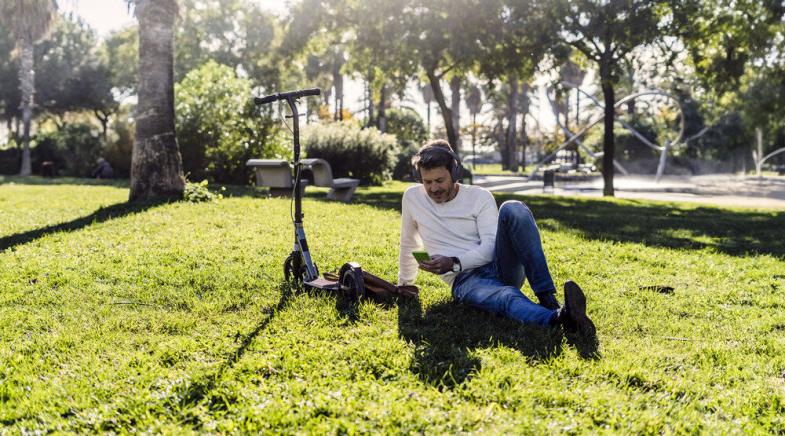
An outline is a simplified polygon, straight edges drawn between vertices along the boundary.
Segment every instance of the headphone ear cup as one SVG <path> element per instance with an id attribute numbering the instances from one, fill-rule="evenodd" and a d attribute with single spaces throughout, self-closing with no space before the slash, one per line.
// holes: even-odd
<path id="1" fill-rule="evenodd" d="M 456 159 L 454 162 L 452 174 L 453 182 L 459 182 L 462 177 L 463 173 L 463 169 L 462 165 L 460 161 Z"/>

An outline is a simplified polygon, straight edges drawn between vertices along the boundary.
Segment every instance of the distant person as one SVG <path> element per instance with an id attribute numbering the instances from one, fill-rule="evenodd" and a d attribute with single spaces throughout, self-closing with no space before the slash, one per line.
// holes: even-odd
<path id="1" fill-rule="evenodd" d="M 97 165 L 95 169 L 92 174 L 92 177 L 99 179 L 109 179 L 113 178 L 113 169 L 107 160 L 101 157 L 97 161 Z"/>
<path id="2" fill-rule="evenodd" d="M 460 184 L 457 179 L 461 169 L 459 160 L 446 141 L 438 140 L 425 144 L 412 159 L 415 176 L 422 183 L 408 188 L 403 195 L 399 261 L 398 285 L 412 285 L 419 269 L 438 275 L 451 287 L 453 296 L 457 301 L 510 318 L 524 324 L 545 326 L 562 325 L 589 338 L 595 335 L 595 327 L 586 313 L 586 297 L 576 282 L 567 281 L 564 286 L 565 307 L 561 307 L 555 296 L 556 288 L 549 271 L 537 226 L 529 208 L 520 201 L 506 201 L 498 210 L 493 195 L 481 187 Z M 535 303 L 525 296 L 520 289 L 526 277 L 540 304 Z M 411 253 L 424 246 L 431 259 L 418 262 Z"/>
<path id="3" fill-rule="evenodd" d="M 55 166 L 54 162 L 50 161 L 43 161 L 41 164 L 41 175 L 44 177 L 53 177 L 56 175 Z"/>

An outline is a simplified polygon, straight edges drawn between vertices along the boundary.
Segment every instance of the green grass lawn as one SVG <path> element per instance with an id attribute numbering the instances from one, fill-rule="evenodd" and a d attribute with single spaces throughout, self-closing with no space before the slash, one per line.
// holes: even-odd
<path id="1" fill-rule="evenodd" d="M 0 433 L 47 432 L 353 432 L 507 432 L 542 433 L 785 432 L 785 213 L 650 202 L 536 196 L 524 199 L 537 216 L 554 278 L 559 285 L 571 277 L 585 288 L 599 337 L 599 353 L 590 357 L 558 332 L 527 327 L 453 303 L 447 286 L 432 276 L 420 275 L 421 300 L 366 300 L 357 305 L 333 293 L 293 292 L 283 283 L 282 262 L 292 247 L 289 200 L 269 199 L 250 189 L 230 189 L 228 197 L 213 203 L 124 205 L 128 192 L 123 183 L 84 185 L 75 180 L 0 179 Z M 323 201 L 324 191 L 314 190 L 303 203 L 310 246 L 322 271 L 337 269 L 350 259 L 390 281 L 396 280 L 400 197 L 405 185 L 398 183 L 359 191 L 354 205 Z M 673 293 L 659 293 L 645 286 L 672 285 Z"/>
<path id="2" fill-rule="evenodd" d="M 501 163 L 493 163 L 489 164 L 466 164 L 466 167 L 471 170 L 474 174 L 497 175 L 521 175 L 530 172 L 533 167 L 523 168 L 519 168 L 519 172 L 515 173 L 508 170 L 503 170 Z"/>

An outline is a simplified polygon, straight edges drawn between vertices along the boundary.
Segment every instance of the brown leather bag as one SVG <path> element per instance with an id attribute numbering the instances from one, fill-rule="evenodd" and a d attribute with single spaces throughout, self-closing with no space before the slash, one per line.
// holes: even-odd
<path id="1" fill-rule="evenodd" d="M 366 271 L 363 271 L 365 289 L 378 294 L 388 293 L 405 297 L 418 297 L 419 293 L 419 289 L 413 285 L 407 285 L 397 286 Z"/>
<path id="2" fill-rule="evenodd" d="M 417 286 L 409 285 L 397 286 L 383 279 L 364 270 L 363 271 L 363 279 L 365 290 L 381 296 L 385 295 L 386 296 L 395 295 L 410 298 L 417 298 L 419 295 L 419 290 Z M 331 272 L 324 273 L 324 278 L 328 280 L 335 281 L 339 280 L 338 274 Z"/>

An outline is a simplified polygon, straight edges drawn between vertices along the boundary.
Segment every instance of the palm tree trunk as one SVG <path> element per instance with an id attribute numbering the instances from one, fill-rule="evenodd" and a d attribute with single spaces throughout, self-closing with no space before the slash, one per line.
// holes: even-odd
<path id="1" fill-rule="evenodd" d="M 20 176 L 28 176 L 32 174 L 31 161 L 31 156 L 29 144 L 30 140 L 30 131 L 34 98 L 34 71 L 33 42 L 26 38 L 20 39 L 20 63 L 19 76 L 21 96 L 21 101 L 20 108 L 22 115 L 23 130 L 22 143 L 22 159 L 20 171 Z"/>
<path id="2" fill-rule="evenodd" d="M 181 158 L 175 134 L 173 63 L 174 41 L 174 23 L 177 11 L 176 0 L 138 0 L 136 7 L 139 24 L 139 74 L 138 103 L 136 117 L 136 138 L 132 154 L 130 201 L 141 201 L 155 199 L 181 199 L 185 184 Z"/>

